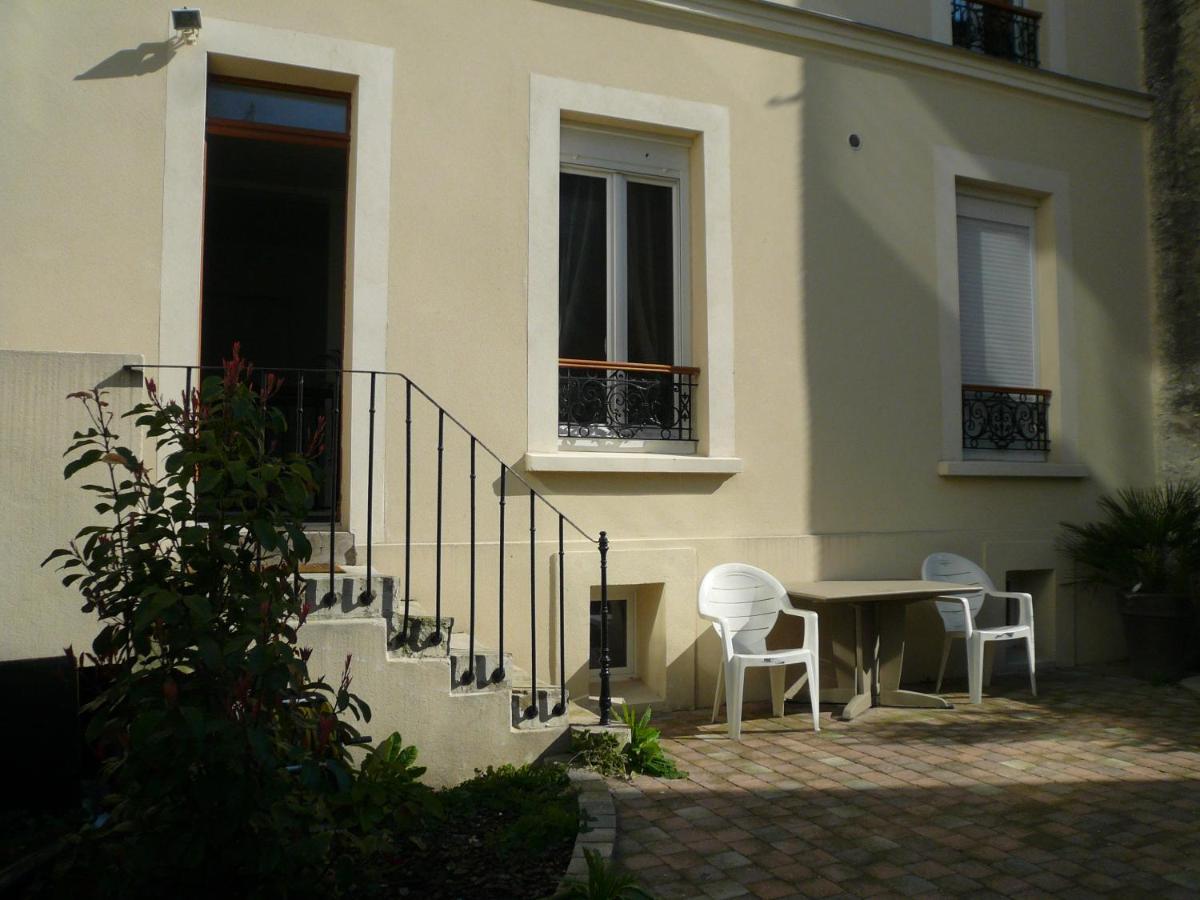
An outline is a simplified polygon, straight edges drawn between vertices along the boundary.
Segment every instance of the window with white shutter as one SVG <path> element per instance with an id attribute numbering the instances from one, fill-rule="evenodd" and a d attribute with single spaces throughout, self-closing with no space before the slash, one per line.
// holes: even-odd
<path id="1" fill-rule="evenodd" d="M 963 391 L 964 449 L 974 450 L 1043 452 L 1047 450 L 1046 413 L 1050 394 L 1038 388 L 1039 370 L 1037 353 L 1034 236 L 1035 209 L 1025 205 L 958 195 L 957 222 L 961 359 Z"/>
<path id="2" fill-rule="evenodd" d="M 1015 387 L 1037 387 L 1036 371 L 1033 242 L 1033 209 L 1026 207 L 960 196 L 958 203 L 958 267 L 963 383 Z"/>

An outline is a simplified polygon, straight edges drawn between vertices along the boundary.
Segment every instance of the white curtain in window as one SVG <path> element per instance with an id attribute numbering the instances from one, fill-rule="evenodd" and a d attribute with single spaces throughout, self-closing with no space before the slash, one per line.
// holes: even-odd
<path id="1" fill-rule="evenodd" d="M 962 371 L 962 383 L 1015 387 L 1037 387 L 1033 271 L 1032 227 L 959 215 L 958 220 L 958 254 Z"/>

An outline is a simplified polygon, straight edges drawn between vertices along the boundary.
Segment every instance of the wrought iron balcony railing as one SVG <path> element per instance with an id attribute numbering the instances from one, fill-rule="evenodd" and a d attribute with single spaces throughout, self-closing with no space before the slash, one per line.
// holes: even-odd
<path id="1" fill-rule="evenodd" d="M 559 437 L 564 438 L 606 438 L 681 441 L 695 441 L 692 395 L 700 370 L 692 367 L 571 359 L 559 359 Z"/>
<path id="2" fill-rule="evenodd" d="M 1041 13 L 997 0 L 952 0 L 952 33 L 954 45 L 1032 67 L 1039 67 L 1038 44 L 1038 32 Z"/>
<path id="3" fill-rule="evenodd" d="M 976 385 L 962 385 L 962 436 L 964 449 L 1048 451 L 1050 446 L 1048 430 L 1048 411 L 1051 395 L 1049 390 L 1030 388 L 1017 388 Z"/>

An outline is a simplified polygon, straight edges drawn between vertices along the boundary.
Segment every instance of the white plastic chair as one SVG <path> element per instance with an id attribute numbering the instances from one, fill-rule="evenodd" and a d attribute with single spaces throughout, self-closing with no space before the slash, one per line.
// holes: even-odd
<path id="1" fill-rule="evenodd" d="M 717 719 L 723 684 L 727 689 L 727 717 L 730 737 L 740 741 L 743 687 L 745 670 L 750 667 L 779 667 L 801 662 L 806 668 L 814 731 L 819 731 L 819 689 L 818 618 L 815 612 L 793 608 L 781 583 L 767 572 L 749 565 L 735 563 L 716 566 L 706 574 L 699 587 L 698 604 L 701 617 L 712 622 L 723 647 L 723 667 L 719 670 L 713 709 L 713 722 Z M 774 626 L 780 613 L 804 618 L 804 640 L 801 648 L 771 651 L 766 648 L 766 638 Z M 783 715 L 784 693 L 777 690 L 775 715 Z"/>
<path id="2" fill-rule="evenodd" d="M 978 585 L 982 590 L 967 596 L 950 595 L 937 598 L 936 602 L 945 630 L 937 682 L 935 693 L 940 690 L 952 640 L 960 637 L 966 641 L 970 703 L 982 703 L 984 648 L 988 642 L 1022 640 L 1026 642 L 1031 690 L 1036 698 L 1034 619 L 1031 596 L 1027 593 L 997 591 L 987 574 L 976 564 L 960 556 L 948 553 L 934 553 L 927 557 L 922 566 L 922 579 Z M 1018 621 L 1016 625 L 979 628 L 974 619 L 987 597 L 1016 600 L 1018 604 Z"/>

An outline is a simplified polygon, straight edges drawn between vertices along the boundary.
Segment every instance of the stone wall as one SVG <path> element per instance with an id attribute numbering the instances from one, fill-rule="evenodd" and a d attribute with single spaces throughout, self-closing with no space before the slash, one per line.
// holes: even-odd
<path id="1" fill-rule="evenodd" d="M 1163 478 L 1200 477 L 1200 5 L 1191 0 L 1144 0 L 1144 39 L 1147 88 L 1154 94 L 1151 140 L 1151 175 L 1153 195 L 1153 232 L 1157 273 L 1157 339 L 1159 356 L 1157 438 L 1159 476 Z"/>

